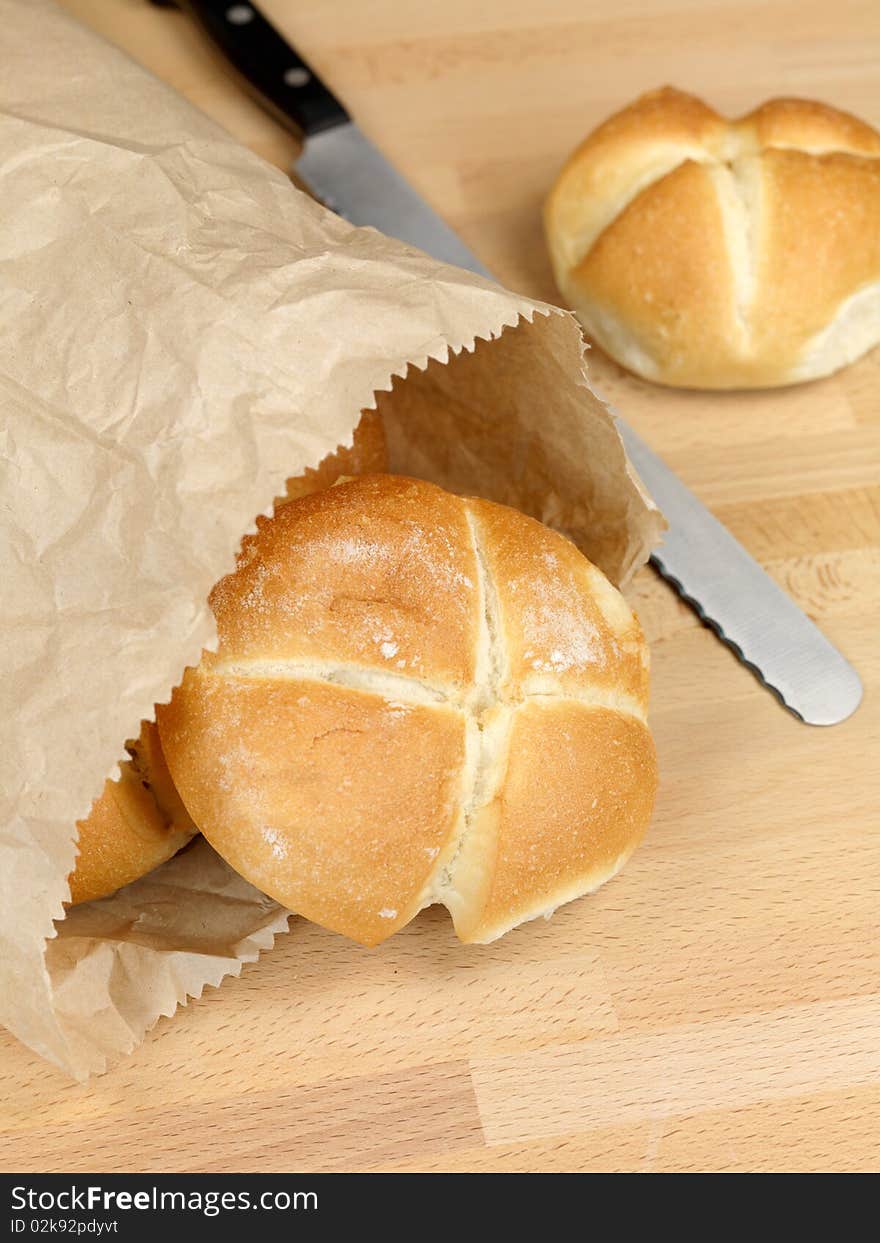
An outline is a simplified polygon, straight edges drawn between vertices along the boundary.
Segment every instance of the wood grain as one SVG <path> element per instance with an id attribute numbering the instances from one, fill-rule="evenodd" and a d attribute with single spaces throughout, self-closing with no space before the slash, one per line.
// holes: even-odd
<path id="1" fill-rule="evenodd" d="M 653 644 L 655 726 L 662 771 L 661 796 L 649 838 L 622 875 L 605 889 L 486 948 L 458 946 L 444 913 L 432 909 L 378 951 L 366 951 L 298 920 L 269 957 L 157 1028 L 128 1062 L 89 1085 L 72 1085 L 8 1036 L 0 1033 L 0 1168 L 26 1170 L 241 1170 L 338 1169 L 529 1170 L 868 1170 L 880 1163 L 880 764 L 880 657 L 880 351 L 834 378 L 784 392 L 707 395 L 651 388 L 593 352 L 594 379 L 854 662 L 867 684 L 866 702 L 852 720 L 830 730 L 811 730 L 790 718 L 650 571 L 640 574 L 631 592 Z M 812 94 L 880 124 L 880 11 L 875 0 L 704 1 L 448 0 L 442 5 L 404 5 L 398 0 L 264 0 L 264 6 L 356 112 L 365 127 L 506 282 L 536 296 L 555 298 L 540 234 L 539 203 L 564 156 L 592 125 L 640 91 L 667 81 L 703 94 L 722 111 L 741 112 L 774 93 Z M 266 157 L 288 167 L 297 145 L 236 90 L 182 15 L 135 0 L 66 0 L 67 7 L 116 40 Z"/>

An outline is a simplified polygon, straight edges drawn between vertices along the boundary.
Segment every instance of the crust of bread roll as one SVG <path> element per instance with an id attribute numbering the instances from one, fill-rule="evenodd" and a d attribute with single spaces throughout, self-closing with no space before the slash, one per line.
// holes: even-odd
<path id="1" fill-rule="evenodd" d="M 244 541 L 237 568 L 212 593 L 220 646 L 185 677 L 157 719 L 169 770 L 192 818 L 219 853 L 246 878 L 291 910 L 369 946 L 381 942 L 433 902 L 446 904 L 462 941 L 485 942 L 594 888 L 614 874 L 635 848 L 650 818 L 657 781 L 654 747 L 647 724 L 648 653 L 639 625 L 623 598 L 569 541 L 534 520 L 500 505 L 451 495 L 426 482 L 381 475 L 355 479 L 281 508 Z"/>
<path id="2" fill-rule="evenodd" d="M 72 904 L 105 897 L 146 874 L 169 859 L 188 843 L 197 831 L 174 787 L 163 756 L 156 725 L 144 722 L 138 741 L 128 744 L 129 758 L 120 765 L 120 778 L 107 781 L 101 795 L 94 803 L 88 817 L 78 823 L 78 856 L 75 868 L 69 879 Z"/>
<path id="3" fill-rule="evenodd" d="M 276 507 L 317 491 L 330 487 L 343 477 L 385 472 L 388 468 L 386 439 L 381 417 L 377 411 L 363 411 L 359 422 L 355 428 L 351 446 L 341 446 L 324 458 L 316 468 L 307 468 L 303 475 L 287 479 L 285 496 L 276 501 Z"/>
<path id="4" fill-rule="evenodd" d="M 739 120 L 727 121 L 695 97 L 667 87 L 644 96 L 596 129 L 566 163 L 545 205 L 545 229 L 557 283 L 591 337 L 619 363 L 645 378 L 662 384 L 719 389 L 786 385 L 832 373 L 880 342 L 880 134 L 856 118 L 820 103 L 793 99 L 773 99 Z"/>

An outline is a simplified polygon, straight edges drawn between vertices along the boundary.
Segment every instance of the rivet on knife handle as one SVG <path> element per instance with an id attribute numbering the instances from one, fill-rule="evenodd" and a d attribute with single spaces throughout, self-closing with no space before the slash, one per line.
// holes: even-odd
<path id="1" fill-rule="evenodd" d="M 349 119 L 345 108 L 323 83 L 315 72 L 268 21 L 254 3 L 237 3 L 233 0 L 176 0 L 176 4 L 194 17 L 240 77 L 249 91 L 288 128 L 294 126 L 306 137 L 345 123 Z"/>
<path id="2" fill-rule="evenodd" d="M 618 418 L 628 456 L 670 524 L 669 529 L 652 562 L 700 617 L 796 716 L 813 725 L 833 725 L 852 715 L 862 699 L 862 686 L 856 671 L 744 548 L 637 435 Z"/>

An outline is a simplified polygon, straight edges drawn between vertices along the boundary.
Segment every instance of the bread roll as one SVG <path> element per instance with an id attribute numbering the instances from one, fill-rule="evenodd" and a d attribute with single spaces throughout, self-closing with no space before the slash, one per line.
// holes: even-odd
<path id="1" fill-rule="evenodd" d="M 596 129 L 566 163 L 545 205 L 545 229 L 557 283 L 591 337 L 617 361 L 639 375 L 662 384 L 719 389 L 785 385 L 830 374 L 880 342 L 880 134 L 856 118 L 819 103 L 793 99 L 773 99 L 738 121 L 727 121 L 695 97 L 667 88 L 645 95 Z"/>
<path id="2" fill-rule="evenodd" d="M 369 946 L 381 942 L 433 902 L 447 905 L 461 940 L 483 943 L 600 885 L 618 870 L 639 842 L 651 813 L 656 783 L 655 752 L 647 724 L 648 654 L 639 625 L 622 597 L 567 539 L 518 512 L 490 502 L 456 497 L 428 483 L 388 475 L 347 482 L 284 507 L 244 542 L 236 571 L 218 584 L 211 597 L 219 634 L 219 649 L 188 672 L 157 720 L 170 771 L 192 817 L 218 852 L 247 879 L 288 908 Z"/>
<path id="3" fill-rule="evenodd" d="M 331 486 L 341 477 L 369 474 L 386 471 L 388 467 L 386 439 L 381 418 L 377 411 L 363 411 L 359 422 L 354 431 L 351 447 L 340 447 L 323 459 L 316 468 L 307 468 L 303 475 L 290 478 L 286 483 L 286 495 L 276 503 L 276 508 L 298 498 Z"/>
<path id="4" fill-rule="evenodd" d="M 120 778 L 106 781 L 102 794 L 94 803 L 88 817 L 78 823 L 78 856 L 75 869 L 69 878 L 72 904 L 104 897 L 144 875 L 172 857 L 197 832 L 176 791 L 165 763 L 155 724 L 144 723 L 139 740 L 128 745 L 130 758 L 122 763 Z"/>

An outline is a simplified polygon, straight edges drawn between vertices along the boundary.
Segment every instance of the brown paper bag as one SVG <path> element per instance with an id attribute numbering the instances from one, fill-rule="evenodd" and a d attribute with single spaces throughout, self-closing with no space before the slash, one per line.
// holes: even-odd
<path id="1" fill-rule="evenodd" d="M 389 431 L 394 469 L 519 506 L 564 530 L 618 583 L 645 559 L 663 522 L 629 472 L 613 422 L 584 379 L 580 331 L 569 316 L 437 263 L 370 230 L 355 230 L 294 190 L 286 178 L 238 145 L 175 94 L 44 0 L 0 0 L 0 180 L 3 331 L 0 335 L 0 539 L 2 711 L 0 715 L 0 1020 L 34 1049 L 79 1078 L 101 1069 L 137 1044 L 156 1020 L 250 962 L 287 926 L 288 915 L 232 872 L 203 841 L 112 898 L 63 914 L 75 852 L 75 824 L 116 769 L 123 745 L 215 637 L 206 595 L 231 565 L 240 540 L 292 476 L 350 439 L 362 409 L 379 405 Z"/>

